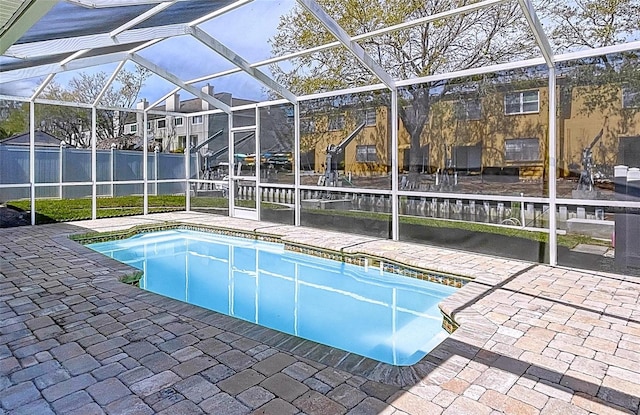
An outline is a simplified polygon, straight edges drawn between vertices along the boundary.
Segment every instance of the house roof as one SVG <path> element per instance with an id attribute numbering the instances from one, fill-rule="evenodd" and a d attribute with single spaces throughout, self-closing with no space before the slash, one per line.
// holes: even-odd
<path id="1" fill-rule="evenodd" d="M 35 145 L 41 147 L 59 147 L 63 140 L 57 138 L 49 133 L 37 130 L 35 133 Z M 30 145 L 30 136 L 29 131 L 25 133 L 17 134 L 7 138 L 0 140 L 0 145 L 15 145 L 26 146 Z"/>
<path id="2" fill-rule="evenodd" d="M 233 97 L 231 93 L 225 92 L 215 93 L 213 97 L 231 106 L 237 106 L 256 103 L 256 101 Z M 202 111 L 202 104 L 203 100 L 200 98 L 189 99 L 180 101 L 180 106 L 177 112 L 188 113 L 198 112 Z M 161 111 L 165 111 L 166 107 L 165 103 L 152 107 L 153 110 Z M 149 118 L 151 119 L 152 115 L 150 113 Z"/>

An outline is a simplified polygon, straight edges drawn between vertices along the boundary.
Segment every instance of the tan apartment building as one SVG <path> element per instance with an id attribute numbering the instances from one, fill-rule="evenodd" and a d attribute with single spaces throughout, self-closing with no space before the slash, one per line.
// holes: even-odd
<path id="1" fill-rule="evenodd" d="M 496 169 L 512 168 L 523 179 L 540 179 L 548 165 L 549 98 L 547 82 L 530 82 L 522 88 L 496 88 L 480 97 L 472 97 L 467 94 L 433 100 L 429 108 L 428 120 L 420 135 L 420 165 L 412 170 L 428 173 L 447 167 L 472 173 Z M 578 175 L 583 168 L 584 149 L 590 149 L 593 165 L 608 176 L 617 163 L 640 167 L 640 93 L 632 88 L 613 86 L 588 87 L 584 86 L 570 87 L 559 80 L 557 90 L 556 132 L 558 176 L 563 177 Z M 386 173 L 390 170 L 390 119 L 388 105 L 368 106 L 354 105 L 323 112 L 305 114 L 301 120 L 301 148 L 314 162 L 316 171 L 323 171 L 327 146 L 339 144 L 363 122 L 365 126 L 344 148 L 334 168 L 361 175 Z M 399 124 L 399 171 L 410 171 L 410 136 L 401 118 Z"/>

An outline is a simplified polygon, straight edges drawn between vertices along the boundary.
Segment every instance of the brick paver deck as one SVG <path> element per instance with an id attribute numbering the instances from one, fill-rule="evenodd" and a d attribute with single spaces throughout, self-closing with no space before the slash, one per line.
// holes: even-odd
<path id="1" fill-rule="evenodd" d="M 0 230 L 0 414 L 191 414 L 406 414 L 640 414 L 640 280 L 624 276 L 563 269 L 430 247 L 317 230 L 189 213 L 175 213 Z M 334 249 L 383 255 L 403 262 L 476 278 L 440 306 L 462 326 L 414 367 L 398 369 L 346 354 L 333 353 L 324 347 L 131 287 L 116 281 L 132 269 L 93 252 L 67 238 L 70 233 L 119 229 L 166 220 L 175 220 L 271 233 L 292 241 Z"/>

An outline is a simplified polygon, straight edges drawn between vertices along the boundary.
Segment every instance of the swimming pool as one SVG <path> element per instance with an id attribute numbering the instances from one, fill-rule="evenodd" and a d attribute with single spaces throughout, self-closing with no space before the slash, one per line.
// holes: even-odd
<path id="1" fill-rule="evenodd" d="M 277 330 L 394 365 L 402 366 L 416 363 L 448 335 L 441 327 L 442 319 L 437 303 L 454 292 L 455 288 L 354 265 L 288 251 L 280 244 L 186 230 L 170 230 L 137 235 L 128 239 L 91 244 L 90 248 L 142 270 L 144 275 L 140 283 L 141 288 L 169 297 L 252 322 Z"/>

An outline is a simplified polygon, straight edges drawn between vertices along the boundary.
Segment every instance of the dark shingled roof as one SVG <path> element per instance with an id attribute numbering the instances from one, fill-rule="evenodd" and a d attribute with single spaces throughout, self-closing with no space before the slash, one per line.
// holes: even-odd
<path id="1" fill-rule="evenodd" d="M 48 133 L 41 131 L 35 131 L 35 146 L 55 147 L 59 147 L 61 142 L 64 141 Z M 0 140 L 0 144 L 5 145 L 15 145 L 28 146 L 30 143 L 30 136 L 29 131 L 25 133 L 17 134 L 7 138 Z"/>

